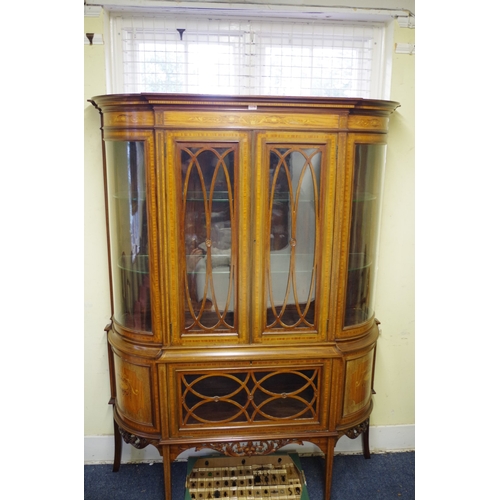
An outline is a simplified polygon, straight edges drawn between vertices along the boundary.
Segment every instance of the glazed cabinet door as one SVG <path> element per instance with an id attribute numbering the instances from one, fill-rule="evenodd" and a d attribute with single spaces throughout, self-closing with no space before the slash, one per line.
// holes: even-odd
<path id="1" fill-rule="evenodd" d="M 254 234 L 252 239 L 254 247 L 253 275 L 255 280 L 252 308 L 253 312 L 253 338 L 255 342 L 325 341 L 328 316 L 328 292 L 330 288 L 333 233 L 335 223 L 334 200 L 337 136 L 333 134 L 281 132 L 257 133 L 256 143 L 255 214 Z"/>
<path id="2" fill-rule="evenodd" d="M 107 200 L 110 270 L 113 320 L 114 328 L 124 335 L 136 340 L 157 342 L 161 340 L 159 293 L 157 279 L 158 274 L 156 216 L 156 205 L 154 155 L 154 143 L 152 131 L 143 131 L 111 132 L 105 134 Z"/>
<path id="3" fill-rule="evenodd" d="M 367 329 L 374 321 L 374 291 L 381 203 L 381 194 L 383 170 L 385 162 L 386 145 L 384 135 L 352 134 L 347 138 L 346 157 L 346 191 L 344 208 L 348 222 L 344 227 L 343 241 L 346 252 L 341 260 L 340 282 L 344 285 L 338 288 L 340 296 L 336 302 L 338 306 L 337 316 L 339 320 L 337 332 L 339 337 L 355 337 Z"/>
<path id="4" fill-rule="evenodd" d="M 205 130 L 170 132 L 165 134 L 166 154 L 165 178 L 167 218 L 164 222 L 168 239 L 168 255 L 164 253 L 165 265 L 169 268 L 166 294 L 171 314 L 170 342 L 179 345 L 189 345 L 217 343 L 239 343 L 248 341 L 248 319 L 250 198 L 249 135 L 243 132 L 225 132 Z"/>

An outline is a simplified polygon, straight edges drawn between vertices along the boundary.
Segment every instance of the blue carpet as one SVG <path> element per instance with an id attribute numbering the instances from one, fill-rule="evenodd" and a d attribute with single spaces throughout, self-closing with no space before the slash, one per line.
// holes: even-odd
<path id="1" fill-rule="evenodd" d="M 334 457 L 334 464 L 331 500 L 371 500 L 402 499 L 407 500 L 415 498 L 415 452 L 405 452 L 404 453 L 372 454 L 368 461 L 361 455 L 339 455 Z M 151 464 L 122 464 L 118 473 L 112 473 L 112 465 L 84 465 L 84 500 L 164 500 L 163 467 L 161 463 Z M 323 500 L 324 460 L 320 457 L 300 457 L 301 463 L 305 473 L 309 494 L 311 500 Z M 172 467 L 173 486 L 171 500 L 183 500 L 187 462 L 173 462 Z"/>

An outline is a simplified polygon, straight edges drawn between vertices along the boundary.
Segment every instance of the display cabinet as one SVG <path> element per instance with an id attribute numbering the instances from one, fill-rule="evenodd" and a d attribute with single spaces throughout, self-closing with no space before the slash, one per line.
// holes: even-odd
<path id="1" fill-rule="evenodd" d="M 230 456 L 266 455 L 290 444 L 314 443 L 325 453 L 325 498 L 330 498 L 334 448 L 340 436 L 355 437 L 363 433 L 364 453 L 369 458 L 368 434 L 372 400 L 376 342 L 379 332 L 373 309 L 380 199 L 389 117 L 398 105 L 394 102 L 357 99 L 214 96 L 167 94 L 101 95 L 91 101 L 101 113 L 111 292 L 111 322 L 107 327 L 111 388 L 115 427 L 115 470 L 119 468 L 122 439 L 138 448 L 155 445 L 164 461 L 165 499 L 170 499 L 170 462 L 185 450 L 206 448 Z"/>

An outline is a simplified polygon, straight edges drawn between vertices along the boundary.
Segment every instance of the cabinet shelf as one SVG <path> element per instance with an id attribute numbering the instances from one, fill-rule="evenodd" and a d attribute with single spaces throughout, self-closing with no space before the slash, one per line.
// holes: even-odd
<path id="1" fill-rule="evenodd" d="M 230 266 L 228 265 L 218 265 L 216 266 L 212 266 L 212 275 L 228 275 L 230 271 Z M 189 274 L 196 275 L 201 275 L 205 276 L 206 274 L 206 268 L 203 266 L 198 266 L 196 267 L 198 268 L 193 271 L 189 271 Z"/>
<path id="2" fill-rule="evenodd" d="M 375 201 L 377 200 L 377 196 L 371 193 L 365 192 L 361 193 L 355 193 L 353 199 L 354 203 L 371 201 Z"/>
<path id="3" fill-rule="evenodd" d="M 215 190 L 212 194 L 211 198 L 212 202 L 230 202 L 228 191 L 221 191 Z M 205 199 L 203 191 L 188 191 L 186 201 L 191 202 L 201 202 L 205 201 Z M 274 192 L 273 197 L 273 202 L 280 202 L 289 203 L 290 199 L 288 192 Z M 314 200 L 303 197 L 298 201 L 308 201 L 310 202 Z M 206 199 L 208 200 L 210 196 L 209 189 L 205 193 Z M 234 193 L 232 193 L 232 194 L 234 198 Z"/>
<path id="4" fill-rule="evenodd" d="M 348 270 L 349 272 L 354 271 L 365 269 L 371 267 L 372 263 L 371 259 L 367 261 L 364 253 L 354 253 L 349 255 L 349 261 Z"/>
<path id="5" fill-rule="evenodd" d="M 131 196 L 130 192 L 126 191 L 120 191 L 113 194 L 113 198 L 120 201 L 139 201 L 143 202 L 146 201 L 146 196 L 145 192 L 141 192 L 135 193 Z"/>
<path id="6" fill-rule="evenodd" d="M 117 260 L 118 268 L 125 271 L 138 274 L 149 274 L 149 255 L 138 255 L 133 258 L 132 256 L 125 256 L 123 255 Z"/>
<path id="7" fill-rule="evenodd" d="M 210 191 L 208 189 L 205 193 L 202 191 L 188 191 L 186 201 L 191 202 L 202 202 L 209 199 L 210 195 Z M 215 190 L 210 197 L 213 202 L 229 202 L 229 191 L 223 191 Z"/>

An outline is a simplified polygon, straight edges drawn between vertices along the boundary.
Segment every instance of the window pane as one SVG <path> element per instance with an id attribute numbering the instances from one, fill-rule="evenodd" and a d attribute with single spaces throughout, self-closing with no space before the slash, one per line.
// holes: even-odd
<path id="1" fill-rule="evenodd" d="M 113 89 L 117 92 L 164 92 L 255 95 L 298 95 L 377 98 L 378 75 L 371 61 L 381 61 L 383 25 L 367 23 L 351 24 L 280 20 L 217 18 L 142 16 L 129 14 L 115 15 L 118 26 L 112 39 L 123 63 L 117 65 L 116 71 L 123 71 L 123 88 Z"/>

